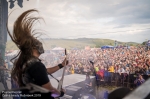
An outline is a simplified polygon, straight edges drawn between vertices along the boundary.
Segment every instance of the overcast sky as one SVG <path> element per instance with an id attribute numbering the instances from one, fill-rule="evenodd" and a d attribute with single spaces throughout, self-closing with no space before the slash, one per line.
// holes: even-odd
<path id="1" fill-rule="evenodd" d="M 14 11 L 9 18 L 9 27 L 11 31 L 12 29 L 14 20 L 23 12 L 29 9 L 37 8 L 40 12 L 39 15 L 43 17 L 45 21 L 45 23 L 43 22 L 36 28 L 44 30 L 47 36 L 45 37 L 56 38 L 84 38 L 82 37 L 91 38 L 98 38 L 111 39 L 126 42 L 138 42 L 140 43 L 146 40 L 146 39 L 150 39 L 150 0 L 32 0 L 26 1 L 28 0 L 23 0 L 23 8 L 21 8 L 17 5 L 17 1 L 15 2 L 15 6 L 13 9 L 9 9 L 9 13 L 14 10 Z"/>

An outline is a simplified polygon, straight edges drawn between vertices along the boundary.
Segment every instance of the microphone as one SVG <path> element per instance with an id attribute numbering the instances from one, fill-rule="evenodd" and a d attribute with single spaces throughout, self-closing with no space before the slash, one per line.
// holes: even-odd
<path id="1" fill-rule="evenodd" d="M 93 66 L 94 62 L 91 61 L 90 62 Z"/>

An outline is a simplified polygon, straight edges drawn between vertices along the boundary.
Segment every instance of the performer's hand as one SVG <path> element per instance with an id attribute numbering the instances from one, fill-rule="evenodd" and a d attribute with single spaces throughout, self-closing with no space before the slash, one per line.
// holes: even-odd
<path id="1" fill-rule="evenodd" d="M 50 91 L 52 92 L 51 96 L 55 98 L 62 97 L 61 95 L 62 95 L 61 91 L 62 92 L 64 93 L 63 96 L 65 93 L 65 90 L 64 89 L 60 89 L 62 90 L 58 92 L 60 93 L 56 92 L 56 90 Z"/>
<path id="2" fill-rule="evenodd" d="M 63 91 L 65 93 L 66 93 L 65 89 L 60 90 Z"/>
<path id="3" fill-rule="evenodd" d="M 66 57 L 62 63 L 63 66 L 68 65 L 68 59 L 67 61 Z"/>

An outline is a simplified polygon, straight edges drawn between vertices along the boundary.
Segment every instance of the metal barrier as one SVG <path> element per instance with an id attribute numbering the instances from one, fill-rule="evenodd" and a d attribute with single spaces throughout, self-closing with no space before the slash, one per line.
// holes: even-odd
<path id="1" fill-rule="evenodd" d="M 102 85 L 115 86 L 120 86 L 130 88 L 135 88 L 136 87 L 134 83 L 135 79 L 136 81 L 137 75 L 135 74 L 129 74 L 129 75 L 126 73 L 122 73 L 121 75 L 118 73 L 112 73 L 112 76 L 108 76 L 103 78 L 104 77 L 100 77 L 100 75 L 97 75 L 97 78 L 98 86 L 102 86 L 100 85 L 104 86 Z M 150 76 L 146 75 L 142 75 L 145 80 L 148 80 L 146 79 L 150 78 Z"/>

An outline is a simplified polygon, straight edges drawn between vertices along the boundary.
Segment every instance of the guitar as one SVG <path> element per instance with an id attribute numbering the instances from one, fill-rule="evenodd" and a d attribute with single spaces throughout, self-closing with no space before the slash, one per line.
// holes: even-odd
<path id="1" fill-rule="evenodd" d="M 62 87 L 64 78 L 66 67 L 67 61 L 65 61 L 65 65 L 63 71 L 62 77 L 59 82 L 57 90 L 58 89 L 60 92 L 62 89 Z M 65 57 L 67 60 L 67 53 L 65 48 Z"/>
<path id="2" fill-rule="evenodd" d="M 66 68 L 67 62 L 67 53 L 65 48 L 65 57 L 66 59 L 64 68 L 63 66 L 63 71 L 61 79 L 59 80 L 58 87 L 57 86 L 58 91 L 61 91 L 62 89 L 63 82 Z M 53 94 L 51 95 L 54 97 L 56 98 L 54 99 L 59 99 L 59 95 Z"/>

